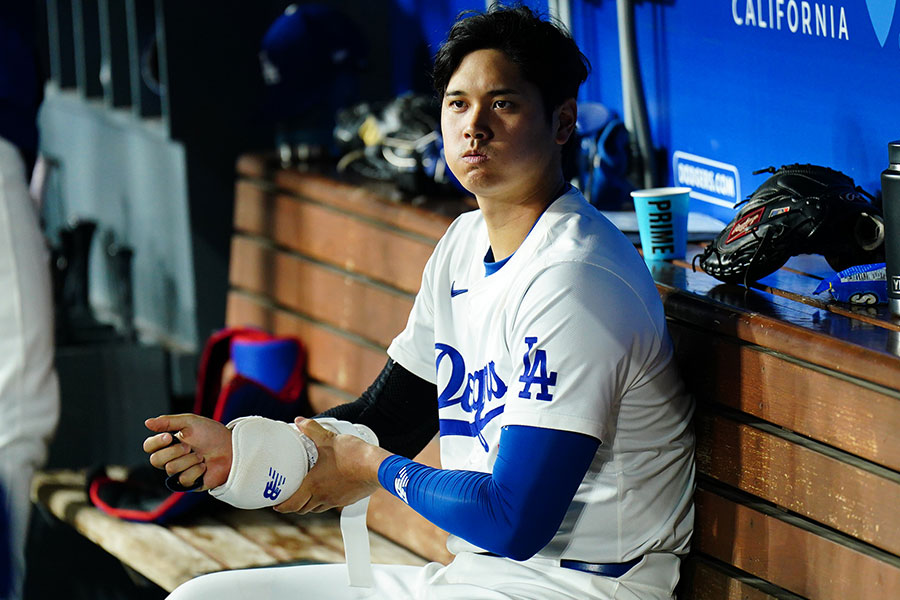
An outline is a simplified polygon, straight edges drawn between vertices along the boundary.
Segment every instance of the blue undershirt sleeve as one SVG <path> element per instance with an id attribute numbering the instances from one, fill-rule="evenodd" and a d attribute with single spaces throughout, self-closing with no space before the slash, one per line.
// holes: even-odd
<path id="1" fill-rule="evenodd" d="M 530 558 L 550 541 L 557 531 L 599 445 L 599 440 L 583 434 L 525 426 L 507 426 L 502 429 L 497 459 L 492 473 L 435 469 L 396 455 L 384 459 L 379 469 L 380 484 L 437 526 L 485 550 L 517 560 Z"/>

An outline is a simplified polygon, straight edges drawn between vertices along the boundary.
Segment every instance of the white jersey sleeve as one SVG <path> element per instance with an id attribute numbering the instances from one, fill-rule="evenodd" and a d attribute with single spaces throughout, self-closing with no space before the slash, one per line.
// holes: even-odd
<path id="1" fill-rule="evenodd" d="M 537 275 L 526 289 L 509 330 L 507 343 L 513 358 L 510 391 L 502 421 L 503 425 L 523 425 L 578 432 L 600 439 L 605 445 L 610 442 L 619 402 L 636 382 L 667 363 L 670 355 L 659 302 L 647 302 L 642 294 L 647 294 L 607 268 L 583 262 L 555 263 Z"/>
<path id="2" fill-rule="evenodd" d="M 392 342 L 386 352 L 396 362 L 415 375 L 431 383 L 435 383 L 434 347 L 435 343 L 435 321 L 432 289 L 434 274 L 433 263 L 440 247 L 440 241 L 438 247 L 426 263 L 419 292 L 417 294 L 405 328 Z"/>

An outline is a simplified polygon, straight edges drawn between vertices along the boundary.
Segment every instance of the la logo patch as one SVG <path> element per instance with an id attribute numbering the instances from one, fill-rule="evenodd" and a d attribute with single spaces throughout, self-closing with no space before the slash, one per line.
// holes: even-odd
<path id="1" fill-rule="evenodd" d="M 519 377 L 519 381 L 524 383 L 524 387 L 518 394 L 519 398 L 531 399 L 532 395 L 530 389 L 532 385 L 539 385 L 540 391 L 536 394 L 535 399 L 545 401 L 552 401 L 553 397 L 548 388 L 557 384 L 557 372 L 553 371 L 548 373 L 546 351 L 539 348 L 535 350 L 533 364 L 530 357 L 532 348 L 537 344 L 537 337 L 526 337 L 524 341 L 529 346 L 523 357 L 524 369 L 524 374 Z"/>

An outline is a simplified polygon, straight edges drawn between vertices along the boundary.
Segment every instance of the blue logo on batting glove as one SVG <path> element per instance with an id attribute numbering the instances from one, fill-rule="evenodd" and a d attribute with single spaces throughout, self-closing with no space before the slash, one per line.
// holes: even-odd
<path id="1" fill-rule="evenodd" d="M 280 474 L 274 469 L 270 467 L 269 472 L 270 481 L 266 485 L 263 495 L 264 498 L 271 500 L 276 500 L 280 494 L 282 490 L 281 486 L 285 483 L 286 479 L 283 475 Z"/>

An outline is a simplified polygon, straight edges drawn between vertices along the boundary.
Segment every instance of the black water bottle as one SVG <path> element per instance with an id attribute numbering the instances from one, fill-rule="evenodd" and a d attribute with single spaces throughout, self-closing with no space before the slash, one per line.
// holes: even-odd
<path id="1" fill-rule="evenodd" d="M 896 316 L 900 317 L 900 140 L 889 142 L 889 167 L 881 173 L 883 208 L 885 223 L 885 247 L 888 291 L 891 312 Z"/>

